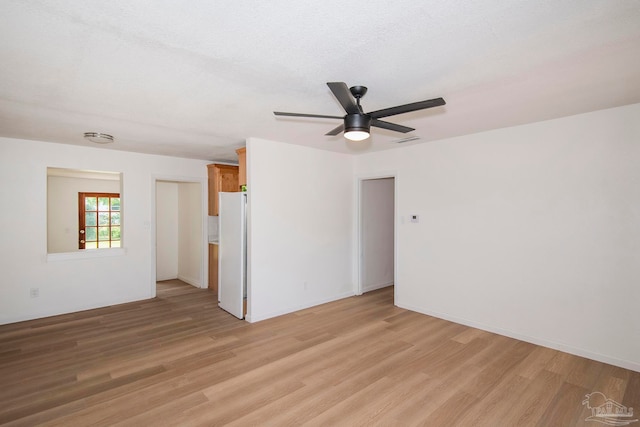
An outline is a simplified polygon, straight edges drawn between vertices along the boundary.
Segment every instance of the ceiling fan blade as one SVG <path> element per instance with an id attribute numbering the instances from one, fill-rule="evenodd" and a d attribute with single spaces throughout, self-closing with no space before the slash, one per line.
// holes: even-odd
<path id="1" fill-rule="evenodd" d="M 373 126 L 394 131 L 404 133 L 410 132 L 416 130 L 413 128 L 396 124 L 376 119 L 372 119 L 371 126 Z"/>
<path id="2" fill-rule="evenodd" d="M 344 129 L 344 124 L 341 124 L 341 125 L 337 127 L 324 135 L 328 136 L 334 136 L 340 134 Z"/>
<path id="3" fill-rule="evenodd" d="M 303 117 L 322 118 L 342 119 L 345 117 L 341 116 L 322 115 L 310 114 L 299 113 L 279 112 L 274 112 L 274 115 L 279 116 Z"/>
<path id="4" fill-rule="evenodd" d="M 354 98 L 346 84 L 343 82 L 327 82 L 328 86 L 348 114 L 361 114 L 359 107 L 358 107 Z"/>
<path id="5" fill-rule="evenodd" d="M 424 109 L 445 105 L 446 103 L 443 98 L 436 98 L 430 100 L 422 101 L 398 106 L 379 110 L 367 113 L 374 119 L 391 116 Z"/>

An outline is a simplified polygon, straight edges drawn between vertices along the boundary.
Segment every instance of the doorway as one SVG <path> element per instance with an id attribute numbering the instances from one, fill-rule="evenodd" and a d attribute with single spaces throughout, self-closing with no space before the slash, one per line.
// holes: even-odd
<path id="1" fill-rule="evenodd" d="M 359 294 L 395 285 L 395 265 L 395 215 L 395 176 L 384 176 L 371 178 L 361 179 L 359 185 L 359 287 L 358 292 Z"/>
<path id="2" fill-rule="evenodd" d="M 206 243 L 206 228 L 204 224 L 203 182 L 180 181 L 156 179 L 154 193 L 155 241 L 153 247 L 155 251 L 155 262 L 153 274 L 154 290 L 158 281 L 177 280 L 198 288 L 206 287 L 205 273 Z"/>

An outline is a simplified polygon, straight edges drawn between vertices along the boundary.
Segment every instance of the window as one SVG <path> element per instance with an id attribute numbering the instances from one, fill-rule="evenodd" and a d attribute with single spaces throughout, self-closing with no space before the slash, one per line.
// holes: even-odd
<path id="1" fill-rule="evenodd" d="M 46 200 L 47 230 L 46 238 L 47 254 L 66 254 L 75 253 L 81 257 L 110 256 L 120 251 L 124 243 L 124 210 L 123 176 L 122 172 L 72 169 L 52 167 L 47 167 L 47 196 Z M 79 233 L 79 229 L 85 228 L 79 224 L 86 215 L 80 215 L 79 195 L 81 193 L 114 193 L 120 196 L 120 248 L 91 251 L 80 249 L 79 240 L 85 240 L 86 233 Z M 103 255 L 97 255 L 100 251 Z"/>
<path id="2" fill-rule="evenodd" d="M 121 235 L 121 226 L 120 193 L 90 193 L 78 192 L 79 214 L 79 249 L 85 249 L 108 248 L 120 247 Z"/>

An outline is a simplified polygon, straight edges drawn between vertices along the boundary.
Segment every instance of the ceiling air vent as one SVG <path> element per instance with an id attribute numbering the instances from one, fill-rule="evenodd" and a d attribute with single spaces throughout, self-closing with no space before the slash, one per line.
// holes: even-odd
<path id="1" fill-rule="evenodd" d="M 408 142 L 418 140 L 421 138 L 417 136 L 411 136 L 413 137 L 409 137 L 393 141 L 391 142 L 399 144 Z"/>

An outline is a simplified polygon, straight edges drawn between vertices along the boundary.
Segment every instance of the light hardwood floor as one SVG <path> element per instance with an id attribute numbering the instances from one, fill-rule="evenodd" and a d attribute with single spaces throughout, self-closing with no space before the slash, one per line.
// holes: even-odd
<path id="1" fill-rule="evenodd" d="M 591 413 L 582 403 L 586 394 L 596 390 L 623 404 L 640 410 L 640 373 L 600 363 L 394 307 L 391 287 L 254 324 L 236 319 L 217 308 L 215 294 L 174 281 L 160 283 L 157 299 L 8 325 L 0 326 L 0 424 L 77 426 L 92 425 L 145 425 L 322 426 L 519 426 L 548 426 L 601 425 L 584 419 Z"/>

